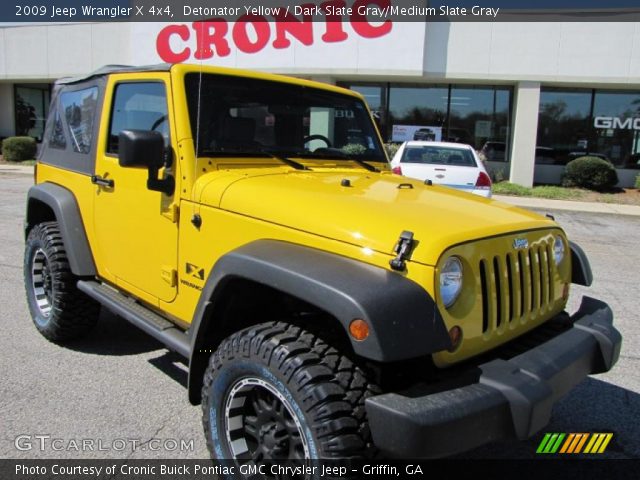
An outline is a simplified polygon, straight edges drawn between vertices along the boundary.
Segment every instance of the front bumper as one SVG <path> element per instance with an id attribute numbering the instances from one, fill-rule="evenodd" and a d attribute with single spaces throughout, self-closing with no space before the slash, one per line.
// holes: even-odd
<path id="1" fill-rule="evenodd" d="M 613 314 L 607 304 L 585 296 L 578 312 L 571 317 L 572 327 L 548 341 L 508 360 L 493 360 L 479 366 L 480 374 L 477 383 L 436 393 L 420 396 L 408 393 L 387 393 L 366 399 L 366 409 L 375 445 L 386 455 L 401 457 L 440 457 L 464 451 L 497 440 L 514 438 L 522 440 L 532 436 L 548 424 L 554 403 L 588 375 L 607 371 L 618 361 L 621 345 L 621 335 L 613 326 Z"/>

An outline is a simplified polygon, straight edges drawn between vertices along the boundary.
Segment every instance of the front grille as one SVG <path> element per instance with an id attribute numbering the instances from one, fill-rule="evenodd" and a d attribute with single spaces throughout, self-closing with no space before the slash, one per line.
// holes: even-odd
<path id="1" fill-rule="evenodd" d="M 490 334 L 495 331 L 503 329 L 515 322 L 523 324 L 536 318 L 547 311 L 554 302 L 555 296 L 553 276 L 554 266 L 552 245 L 549 240 L 542 240 L 528 248 L 480 259 L 479 265 L 482 306 L 482 330 L 484 334 Z"/>

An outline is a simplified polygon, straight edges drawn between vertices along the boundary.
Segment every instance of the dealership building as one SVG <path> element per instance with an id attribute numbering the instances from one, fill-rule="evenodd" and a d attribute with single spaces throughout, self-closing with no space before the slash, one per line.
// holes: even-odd
<path id="1" fill-rule="evenodd" d="M 292 21 L 256 16 L 228 21 L 157 23 L 87 23 L 0 25 L 0 136 L 29 135 L 41 141 L 53 82 L 60 77 L 84 74 L 107 64 L 135 65 L 182 62 L 243 68 L 293 75 L 348 87 L 363 94 L 373 112 L 385 142 L 411 139 L 418 129 L 435 132 L 438 138 L 467 143 L 484 152 L 495 175 L 519 184 L 558 183 L 567 162 L 586 153 L 606 157 L 617 167 L 621 186 L 631 186 L 640 170 L 640 22 L 405 22 L 393 20 L 363 23 L 347 16 L 312 22 Z"/>

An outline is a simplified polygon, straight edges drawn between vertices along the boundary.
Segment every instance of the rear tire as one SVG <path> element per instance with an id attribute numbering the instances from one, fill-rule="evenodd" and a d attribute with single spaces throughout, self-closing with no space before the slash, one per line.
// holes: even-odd
<path id="1" fill-rule="evenodd" d="M 240 331 L 225 340 L 211 357 L 204 378 L 202 393 L 203 423 L 208 449 L 214 459 L 234 459 L 238 464 L 286 460 L 301 464 L 310 459 L 362 458 L 372 456 L 374 449 L 366 420 L 364 401 L 378 389 L 367 380 L 363 371 L 350 360 L 320 338 L 296 326 L 280 322 L 268 322 Z"/>
<path id="2" fill-rule="evenodd" d="M 94 327 L 99 316 L 100 305 L 76 288 L 78 278 L 71 271 L 59 227 L 56 222 L 45 222 L 34 226 L 27 237 L 24 260 L 24 279 L 28 306 L 34 323 L 38 331 L 50 341 L 58 343 L 82 337 Z"/>

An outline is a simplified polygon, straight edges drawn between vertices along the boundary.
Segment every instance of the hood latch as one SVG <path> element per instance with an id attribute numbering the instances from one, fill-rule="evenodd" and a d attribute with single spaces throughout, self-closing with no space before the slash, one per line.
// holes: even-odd
<path id="1" fill-rule="evenodd" d="M 397 256 L 389 262 L 392 269 L 398 271 L 404 271 L 406 267 L 406 261 L 410 259 L 414 245 L 413 232 L 407 231 L 403 231 L 400 236 L 398 241 L 394 248 L 394 252 Z"/>

